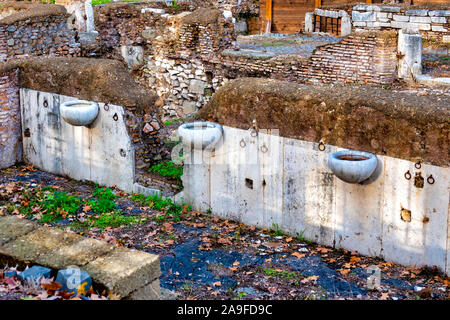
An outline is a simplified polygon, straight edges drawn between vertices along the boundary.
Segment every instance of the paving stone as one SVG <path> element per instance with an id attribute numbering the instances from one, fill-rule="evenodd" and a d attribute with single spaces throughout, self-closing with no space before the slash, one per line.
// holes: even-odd
<path id="1" fill-rule="evenodd" d="M 5 216 L 0 218 L 0 246 L 4 244 L 28 233 L 34 230 L 40 226 L 38 224 L 28 220 L 20 218 L 16 216 Z"/>
<path id="2" fill-rule="evenodd" d="M 64 290 L 68 293 L 72 293 L 75 295 L 80 294 L 85 295 L 90 288 L 92 284 L 92 280 L 90 276 L 87 272 L 83 271 L 78 268 L 66 268 L 68 269 L 59 270 L 55 281 L 61 284 L 62 286 L 59 290 Z"/>
<path id="3" fill-rule="evenodd" d="M 113 250 L 115 246 L 102 241 L 90 238 L 80 238 L 80 241 L 77 241 L 69 245 L 58 248 L 38 258 L 38 263 L 57 269 L 62 269 L 74 265 L 79 266 L 83 266 L 99 257 L 106 255 Z"/>
<path id="4" fill-rule="evenodd" d="M 44 278 L 50 278 L 51 274 L 51 269 L 41 266 L 37 266 L 37 265 L 30 268 L 29 268 L 18 274 L 18 278 L 22 280 L 23 281 L 34 282 L 38 282 L 39 279 Z"/>
<path id="5" fill-rule="evenodd" d="M 11 241 L 0 247 L 0 255 L 4 255 L 26 263 L 31 262 L 40 263 L 42 256 L 62 246 L 69 245 L 81 239 L 83 237 L 72 233 L 68 233 L 61 230 L 47 227 L 41 227 L 13 241 Z M 44 262 L 45 258 L 41 260 Z"/>
<path id="6" fill-rule="evenodd" d="M 80 268 L 89 273 L 94 281 L 105 286 L 111 293 L 116 294 L 122 297 L 126 297 L 137 288 L 141 288 L 157 279 L 161 274 L 159 256 L 140 251 L 122 248 L 116 248 L 113 252 L 103 257 L 101 257 Z"/>

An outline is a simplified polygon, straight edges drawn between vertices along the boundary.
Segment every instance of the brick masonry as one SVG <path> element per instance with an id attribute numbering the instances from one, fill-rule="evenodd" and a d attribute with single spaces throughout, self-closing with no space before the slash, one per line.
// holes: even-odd
<path id="1" fill-rule="evenodd" d="M 0 75 L 0 168 L 6 168 L 22 160 L 22 147 L 21 126 L 20 109 L 19 100 L 18 75 L 18 71 L 13 71 Z"/>

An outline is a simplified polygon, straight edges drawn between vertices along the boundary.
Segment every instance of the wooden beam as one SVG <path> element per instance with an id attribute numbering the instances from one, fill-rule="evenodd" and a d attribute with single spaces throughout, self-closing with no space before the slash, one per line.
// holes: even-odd
<path id="1" fill-rule="evenodd" d="M 322 0 L 315 0 L 315 8 L 317 8 L 321 6 L 322 4 Z"/>
<path id="2" fill-rule="evenodd" d="M 272 6 L 272 0 L 266 0 L 266 24 L 265 33 L 271 33 L 272 25 L 272 11 L 273 13 Z"/>
<path id="3" fill-rule="evenodd" d="M 372 4 L 373 3 L 372 0 L 366 0 L 367 5 L 368 4 Z"/>

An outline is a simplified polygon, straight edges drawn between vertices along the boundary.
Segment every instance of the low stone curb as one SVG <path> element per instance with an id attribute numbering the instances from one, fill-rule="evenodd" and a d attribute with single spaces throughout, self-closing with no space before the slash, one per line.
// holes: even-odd
<path id="1" fill-rule="evenodd" d="M 49 227 L 41 226 L 34 222 L 14 216 L 0 217 L 0 264 L 37 264 L 54 269 L 60 269 L 75 266 L 89 273 L 95 284 L 107 289 L 109 293 L 122 299 L 141 300 L 153 300 L 160 299 L 161 293 L 158 279 L 161 274 L 159 256 L 136 250 L 119 247 L 94 239 L 86 238 L 76 234 Z"/>

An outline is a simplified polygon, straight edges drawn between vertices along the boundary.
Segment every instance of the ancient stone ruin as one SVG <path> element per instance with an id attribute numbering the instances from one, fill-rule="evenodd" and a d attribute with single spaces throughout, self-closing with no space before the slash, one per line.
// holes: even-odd
<path id="1" fill-rule="evenodd" d="M 161 197 L 203 213 L 261 228 L 278 228 L 287 234 L 338 249 L 347 250 L 407 266 L 436 266 L 444 275 L 450 275 L 449 200 L 450 77 L 449 60 L 450 38 L 450 6 L 444 1 L 412 1 L 415 3 L 370 1 L 355 3 L 348 1 L 293 1 L 290 6 L 268 0 L 175 1 L 171 6 L 162 1 L 96 3 L 92 0 L 56 0 L 54 4 L 21 1 L 0 3 L 0 170 L 24 163 L 42 171 L 119 190 L 129 194 Z M 127 299 L 159 299 L 161 294 L 159 256 L 116 247 L 73 262 L 112 293 Z M 72 255 L 86 239 L 57 234 L 65 244 L 65 254 L 55 251 L 45 228 L 9 216 L 0 218 L 0 261 L 20 261 L 58 270 L 69 265 L 54 262 Z M 184 170 L 180 180 L 159 176 L 152 168 L 169 161 Z M 26 255 L 12 244 L 22 243 L 28 238 L 37 249 L 46 251 L 44 256 Z M 125 260 L 132 266 L 129 276 L 118 275 L 107 265 Z M 81 124 L 71 123 L 62 108 L 76 105 L 67 111 L 76 121 L 86 120 L 87 112 L 81 105 L 94 107 L 93 118 Z M 13 224 L 18 234 L 10 235 Z"/>

